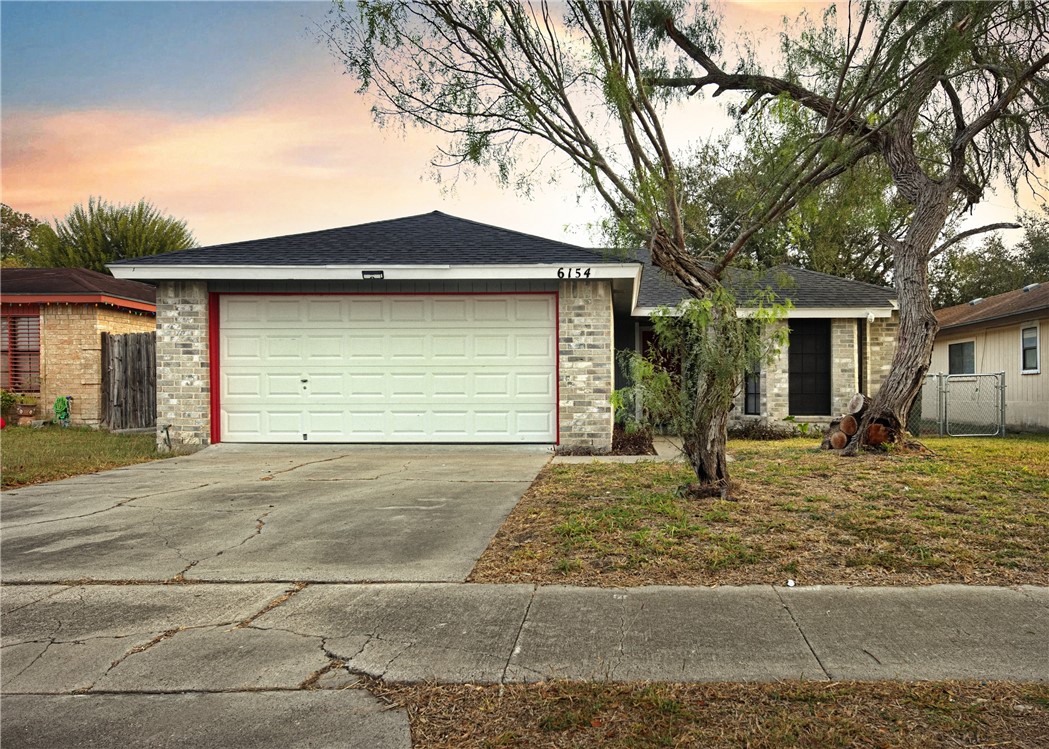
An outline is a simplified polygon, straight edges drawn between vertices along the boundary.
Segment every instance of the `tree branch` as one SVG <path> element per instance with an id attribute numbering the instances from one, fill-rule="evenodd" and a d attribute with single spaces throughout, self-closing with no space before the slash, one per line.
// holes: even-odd
<path id="1" fill-rule="evenodd" d="M 1005 229 L 1017 229 L 1022 228 L 1021 225 L 1010 222 L 998 222 L 962 232 L 943 243 L 929 253 L 929 259 L 934 258 L 951 246 L 959 242 L 972 236 L 990 231 Z"/>

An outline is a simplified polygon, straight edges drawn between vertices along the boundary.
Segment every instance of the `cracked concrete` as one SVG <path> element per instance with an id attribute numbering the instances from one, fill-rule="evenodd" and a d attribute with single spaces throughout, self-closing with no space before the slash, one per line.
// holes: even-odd
<path id="1" fill-rule="evenodd" d="M 550 456 L 546 448 L 530 446 L 481 447 L 389 446 L 254 446 L 218 445 L 196 454 L 8 492 L 3 494 L 4 542 L 1 551 L 5 582 L 54 582 L 84 579 L 107 581 L 314 581 L 353 582 L 386 580 L 463 581 L 496 530 Z"/>
<path id="2" fill-rule="evenodd" d="M 129 747 L 223 747 L 227 749 L 285 749 L 308 746 L 312 749 L 410 749 L 411 744 L 406 713 L 390 710 L 364 690 L 355 689 L 278 692 L 54 696 L 4 696 L 1 704 L 5 749 L 81 749 L 125 749 Z"/>
<path id="3" fill-rule="evenodd" d="M 0 661 L 4 746 L 292 746 L 409 747 L 405 711 L 385 709 L 362 688 L 374 678 L 398 681 L 501 683 L 554 679 L 635 680 L 1015 679 L 1049 681 L 1049 588 L 1030 586 L 1017 589 L 940 586 L 925 588 L 642 588 L 615 590 L 553 586 L 460 584 L 497 527 L 548 457 L 543 451 L 451 448 L 353 449 L 318 446 L 259 450 L 234 447 L 9 493 L 0 499 L 4 519 L 0 597 Z"/>

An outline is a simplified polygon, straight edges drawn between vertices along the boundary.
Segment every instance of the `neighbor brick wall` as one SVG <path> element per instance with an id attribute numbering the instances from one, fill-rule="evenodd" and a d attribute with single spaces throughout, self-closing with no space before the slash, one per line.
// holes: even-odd
<path id="1" fill-rule="evenodd" d="M 154 315 L 145 313 L 135 314 L 109 307 L 101 307 L 97 309 L 98 314 L 97 323 L 99 331 L 112 334 L 124 334 L 148 332 L 154 331 L 156 327 L 156 320 Z"/>
<path id="2" fill-rule="evenodd" d="M 157 441 L 160 449 L 206 446 L 210 441 L 210 395 L 208 333 L 208 291 L 206 281 L 161 281 L 157 289 L 156 349 L 157 369 Z"/>
<path id="3" fill-rule="evenodd" d="M 560 441 L 563 446 L 589 447 L 599 451 L 608 451 L 611 447 L 613 417 L 610 400 L 614 377 L 613 354 L 613 319 L 611 283 L 607 281 L 562 281 L 559 288 L 559 377 Z"/>
<path id="4" fill-rule="evenodd" d="M 97 326 L 98 307 L 86 305 L 51 304 L 40 307 L 41 362 L 41 399 L 36 418 L 53 419 L 53 405 L 58 396 L 72 396 L 71 421 L 78 424 L 98 425 L 100 420 L 101 381 L 100 368 L 100 338 Z"/>

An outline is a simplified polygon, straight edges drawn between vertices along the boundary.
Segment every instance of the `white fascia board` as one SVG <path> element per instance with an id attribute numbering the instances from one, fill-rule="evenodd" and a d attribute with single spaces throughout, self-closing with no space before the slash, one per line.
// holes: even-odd
<path id="1" fill-rule="evenodd" d="M 623 263 L 596 263 L 588 265 L 517 264 L 479 265 L 319 265 L 162 265 L 148 264 L 138 265 L 124 264 L 107 266 L 116 278 L 143 281 L 176 280 L 361 280 L 363 272 L 381 270 L 386 281 L 437 280 L 495 280 L 516 279 L 557 281 L 562 280 L 587 280 L 625 278 L 635 280 L 635 287 L 639 285 L 640 267 L 636 262 Z"/>
<path id="2" fill-rule="evenodd" d="M 826 318 L 864 318 L 870 316 L 877 318 L 889 318 L 899 306 L 893 301 L 891 307 L 853 307 L 831 308 L 793 308 L 787 311 L 785 317 L 789 319 Z M 639 307 L 635 306 L 631 314 L 632 317 L 651 317 L 660 308 L 652 307 Z M 737 315 L 741 317 L 749 317 L 758 311 L 754 308 L 738 308 Z"/>

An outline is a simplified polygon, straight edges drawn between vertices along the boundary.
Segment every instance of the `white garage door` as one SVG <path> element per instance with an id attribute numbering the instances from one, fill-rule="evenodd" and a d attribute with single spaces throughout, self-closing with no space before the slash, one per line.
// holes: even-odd
<path id="1" fill-rule="evenodd" d="M 223 295 L 220 300 L 220 399 L 222 440 L 237 442 L 553 442 L 556 437 L 556 301 L 552 294 L 504 295 L 352 295 L 286 296 Z"/>

